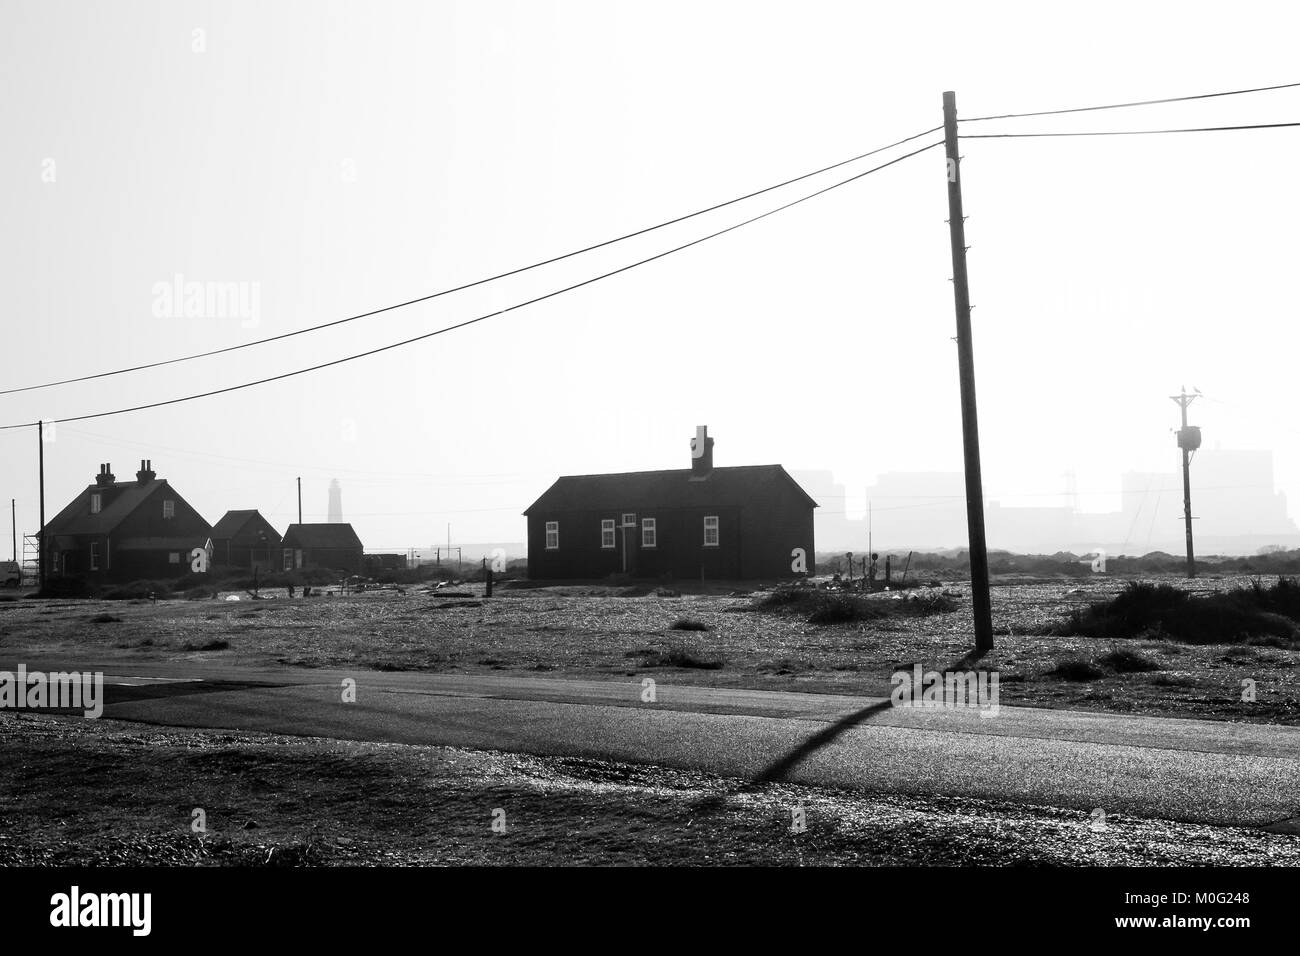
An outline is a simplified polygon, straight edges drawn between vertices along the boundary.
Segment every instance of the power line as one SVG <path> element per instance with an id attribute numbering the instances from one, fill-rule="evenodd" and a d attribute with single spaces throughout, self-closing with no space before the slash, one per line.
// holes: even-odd
<path id="1" fill-rule="evenodd" d="M 1064 114 L 1144 106 L 1239 95 L 1300 87 L 1300 83 L 1290 83 L 1272 86 L 1174 97 L 1064 109 L 995 115 L 959 119 L 959 122 L 973 122 Z"/>
<path id="2" fill-rule="evenodd" d="M 1060 132 L 1007 133 L 985 134 L 960 134 L 959 139 L 1001 138 L 1083 137 L 1090 136 L 1115 136 L 1232 131 L 1271 129 L 1300 126 L 1300 122 L 1284 122 L 1282 123 L 1254 124 L 1190 128 Z"/>
<path id="3" fill-rule="evenodd" d="M 218 355 L 266 344 L 317 331 L 428 301 L 523 273 L 677 224 L 784 187 L 841 167 L 912 141 L 942 128 L 934 127 L 889 144 L 822 168 L 693 212 L 607 240 L 495 275 L 370 311 L 280 334 L 221 348 L 149 363 L 34 385 L 0 390 L 1 395 L 37 390 L 141 371 Z"/>
<path id="4" fill-rule="evenodd" d="M 753 217 L 654 255 L 596 276 L 552 291 L 478 317 L 390 344 L 308 367 L 240 384 L 166 400 L 118 409 L 50 420 L 59 424 L 111 416 L 172 405 L 240 390 L 309 373 L 412 344 L 451 331 L 469 326 L 581 288 L 668 256 L 766 218 L 874 173 L 940 145 L 942 141 L 937 141 Z M 37 426 L 37 421 L 0 426 L 1 430 Z"/>

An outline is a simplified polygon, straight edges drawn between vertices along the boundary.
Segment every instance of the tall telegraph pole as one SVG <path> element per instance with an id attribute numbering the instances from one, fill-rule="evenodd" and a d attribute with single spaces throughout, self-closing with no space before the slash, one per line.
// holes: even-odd
<path id="1" fill-rule="evenodd" d="M 1180 387 L 1180 395 L 1169 397 L 1180 406 L 1181 416 L 1181 427 L 1177 435 L 1178 445 L 1181 451 L 1184 495 L 1184 514 L 1186 549 L 1187 576 L 1193 579 L 1196 575 L 1193 541 L 1190 485 L 1190 456 L 1201 444 L 1200 428 L 1196 426 L 1189 426 L 1187 420 L 1187 408 L 1198 395 L 1188 395 L 1184 387 Z"/>
<path id="2" fill-rule="evenodd" d="M 39 519 L 40 525 L 38 533 L 38 575 L 39 587 L 43 592 L 46 582 L 46 553 L 45 530 L 45 497 L 43 421 L 38 421 L 39 490 Z"/>
<path id="3" fill-rule="evenodd" d="M 988 563 L 985 533 L 972 340 L 961 183 L 960 177 L 955 92 L 943 93 L 944 122 L 953 279 L 958 347 L 969 543 L 969 553 L 976 646 L 977 650 L 991 650 L 994 646 L 992 629 Z"/>

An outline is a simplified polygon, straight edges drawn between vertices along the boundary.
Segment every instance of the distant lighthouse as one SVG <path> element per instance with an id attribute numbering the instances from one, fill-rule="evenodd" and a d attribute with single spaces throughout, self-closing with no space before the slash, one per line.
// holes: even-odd
<path id="1" fill-rule="evenodd" d="M 337 479 L 333 479 L 329 487 L 328 514 L 328 523 L 343 523 L 341 496 L 341 489 Z"/>

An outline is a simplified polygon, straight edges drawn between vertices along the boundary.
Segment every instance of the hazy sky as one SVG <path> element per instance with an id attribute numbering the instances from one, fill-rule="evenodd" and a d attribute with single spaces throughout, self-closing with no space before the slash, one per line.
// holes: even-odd
<path id="1" fill-rule="evenodd" d="M 941 124 L 941 92 L 955 89 L 961 116 L 1082 106 L 1300 81 L 1296 4 L 936 4 L 693 2 L 5 2 L 0 9 L 0 261 L 6 305 L 0 388 L 24 386 L 236 344 L 412 299 L 678 216 Z M 442 540 L 523 540 L 522 511 L 557 475 L 686 466 L 695 425 L 708 423 L 718 465 L 780 462 L 793 469 L 830 469 L 857 494 L 878 472 L 960 469 L 961 448 L 943 154 L 938 148 L 751 226 L 594 285 L 403 349 L 244 391 L 161 409 L 59 425 L 47 449 L 47 513 L 52 515 L 109 460 L 121 480 L 145 458 L 213 523 L 229 508 L 259 508 L 280 528 L 295 518 L 295 477 L 302 475 L 306 520 L 325 520 L 329 479 L 341 480 L 344 512 L 368 547 L 402 548 Z M 1290 422 L 1296 353 L 1300 128 L 1233 133 L 963 142 L 963 172 L 986 492 L 1008 503 L 1055 504 L 1073 468 L 1084 507 L 1114 508 L 1122 470 L 1174 470 L 1177 387 L 1197 385 L 1208 397 L 1191 408 L 1209 446 L 1275 449 L 1278 486 L 1300 501 L 1300 427 Z M 472 318 L 687 242 L 898 154 L 900 149 L 780 192 L 520 277 L 251 350 L 60 388 L 0 396 L 0 424 L 67 417 L 201 392 L 312 365 Z M 1163 106 L 968 125 L 965 132 L 1160 128 L 1300 120 L 1300 89 Z M 20 531 L 36 529 L 36 435 L 0 430 L 0 494 L 18 499 Z M 179 274 L 185 282 L 244 283 L 250 317 L 188 316 L 158 299 Z M 862 508 L 853 496 L 825 509 Z"/>

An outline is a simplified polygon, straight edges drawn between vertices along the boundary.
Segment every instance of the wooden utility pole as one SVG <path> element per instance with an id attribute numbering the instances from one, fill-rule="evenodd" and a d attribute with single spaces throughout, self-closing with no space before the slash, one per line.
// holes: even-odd
<path id="1" fill-rule="evenodd" d="M 1181 427 L 1178 433 L 1178 444 L 1181 450 L 1184 497 L 1184 512 L 1187 576 L 1193 579 L 1196 575 L 1193 542 L 1190 484 L 1190 454 L 1200 447 L 1201 439 L 1199 427 L 1187 425 L 1187 407 L 1198 396 L 1186 394 L 1185 387 L 1181 387 L 1179 396 L 1170 396 L 1172 400 L 1180 406 L 1181 416 Z"/>
<path id="2" fill-rule="evenodd" d="M 985 534 L 973 353 L 958 140 L 955 92 L 943 93 L 944 123 L 953 281 L 956 319 L 965 468 L 970 566 L 976 650 L 991 650 L 994 646 L 992 629 L 987 550 Z"/>
<path id="3" fill-rule="evenodd" d="M 298 514 L 298 523 L 302 525 L 302 507 L 301 484 L 301 477 L 297 477 L 297 484 Z"/>
<path id="4" fill-rule="evenodd" d="M 38 421 L 39 489 L 39 509 L 38 554 L 38 581 L 40 589 L 44 590 L 46 582 L 45 508 L 44 456 L 43 421 Z"/>
<path id="5" fill-rule="evenodd" d="M 15 565 L 21 576 L 21 567 L 18 563 L 16 524 L 16 499 L 11 499 L 11 518 L 13 558 Z"/>

